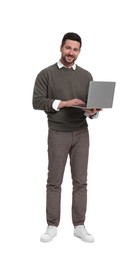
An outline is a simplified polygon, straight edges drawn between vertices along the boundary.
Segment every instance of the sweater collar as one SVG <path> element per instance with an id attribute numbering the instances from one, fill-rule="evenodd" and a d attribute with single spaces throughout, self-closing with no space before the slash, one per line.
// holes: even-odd
<path id="1" fill-rule="evenodd" d="M 63 65 L 60 60 L 57 62 L 57 65 L 60 70 L 63 66 L 64 67 L 69 69 L 73 68 L 71 69 L 76 70 L 76 64 L 75 63 L 70 67 L 69 68 Z"/>

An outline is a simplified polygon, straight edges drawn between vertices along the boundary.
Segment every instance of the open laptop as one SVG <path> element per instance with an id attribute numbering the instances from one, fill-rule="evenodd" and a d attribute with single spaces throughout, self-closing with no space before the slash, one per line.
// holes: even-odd
<path id="1" fill-rule="evenodd" d="M 87 103 L 84 107 L 84 105 L 78 106 L 73 106 L 77 108 L 87 109 L 98 108 L 96 109 L 107 108 L 112 108 L 113 104 L 114 93 L 115 89 L 115 82 L 106 82 L 94 81 L 90 81 L 88 95 Z"/>

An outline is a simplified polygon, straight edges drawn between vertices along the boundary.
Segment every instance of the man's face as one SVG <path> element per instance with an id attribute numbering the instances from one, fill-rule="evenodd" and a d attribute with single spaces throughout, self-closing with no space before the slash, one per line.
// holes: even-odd
<path id="1" fill-rule="evenodd" d="M 73 65 L 76 59 L 77 59 L 80 52 L 80 43 L 76 41 L 70 40 L 66 40 L 65 44 L 63 46 L 62 45 L 60 49 L 61 53 L 61 61 L 65 66 L 69 67 Z"/>

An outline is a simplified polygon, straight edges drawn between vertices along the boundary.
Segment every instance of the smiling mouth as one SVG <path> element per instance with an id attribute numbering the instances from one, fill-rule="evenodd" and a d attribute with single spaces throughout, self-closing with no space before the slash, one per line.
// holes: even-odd
<path id="1" fill-rule="evenodd" d="M 73 59 L 75 57 L 71 56 L 67 56 L 68 59 Z"/>

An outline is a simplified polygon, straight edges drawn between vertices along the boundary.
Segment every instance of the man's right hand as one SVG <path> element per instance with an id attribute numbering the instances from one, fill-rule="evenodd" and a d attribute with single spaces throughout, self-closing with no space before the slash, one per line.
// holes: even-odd
<path id="1" fill-rule="evenodd" d="M 85 105 L 85 102 L 81 101 L 83 100 L 77 99 L 70 99 L 72 100 L 65 101 L 61 101 L 58 107 L 58 109 L 64 108 L 65 107 L 69 107 L 76 106 Z"/>

